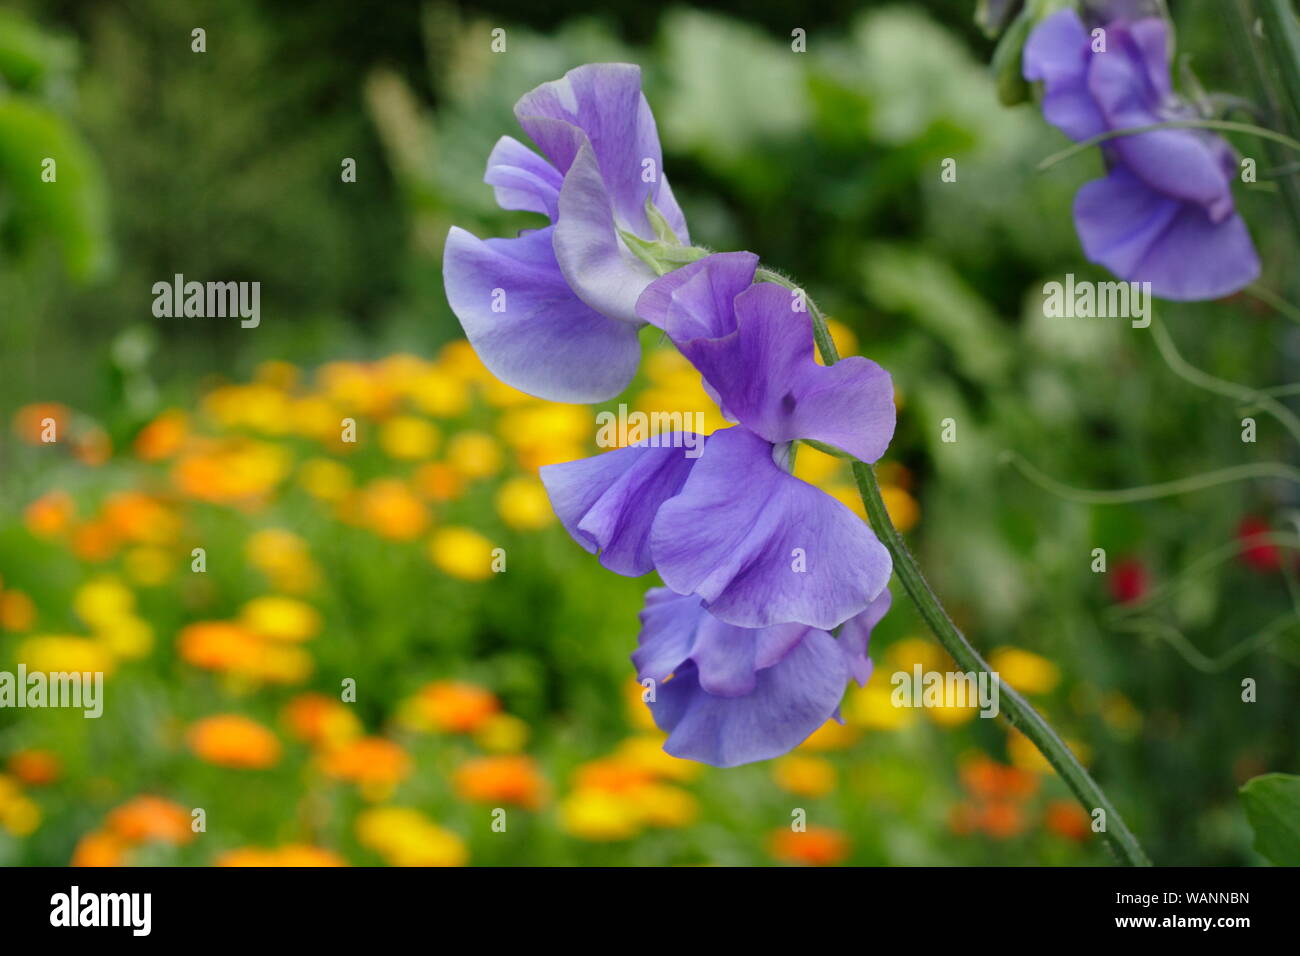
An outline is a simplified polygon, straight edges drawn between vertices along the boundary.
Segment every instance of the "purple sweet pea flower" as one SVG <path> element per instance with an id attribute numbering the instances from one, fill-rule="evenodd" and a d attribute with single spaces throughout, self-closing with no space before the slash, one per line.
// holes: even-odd
<path id="1" fill-rule="evenodd" d="M 680 447 L 651 447 L 643 443 L 573 462 L 544 466 L 539 473 L 563 526 L 587 551 L 600 553 L 601 563 L 614 572 L 635 577 L 655 569 L 671 589 L 700 596 L 711 614 L 738 627 L 755 628 L 789 622 L 829 630 L 866 608 L 886 587 L 892 568 L 891 558 L 867 525 L 842 503 L 789 473 L 776 460 L 784 449 L 740 426 L 718 430 L 708 437 L 698 460 L 687 459 Z"/>
<path id="2" fill-rule="evenodd" d="M 807 438 L 831 444 L 866 462 L 874 462 L 885 452 L 895 428 L 896 412 L 890 376 L 877 364 L 861 356 L 846 357 L 830 367 L 816 363 L 811 317 L 799 296 L 773 283 L 753 284 L 758 258 L 747 252 L 714 254 L 669 273 L 648 286 L 637 303 L 640 317 L 664 330 L 699 372 L 726 415 L 774 444 Z"/>
<path id="3" fill-rule="evenodd" d="M 1086 256 L 1126 280 L 1149 282 L 1155 295 L 1174 300 L 1216 299 L 1235 292 L 1259 277 L 1260 263 L 1242 218 L 1236 211 L 1230 186 L 1238 171 L 1234 152 L 1222 138 L 1197 129 L 1168 129 L 1115 137 L 1100 144 L 1110 173 L 1083 186 L 1075 198 L 1074 219 Z M 1043 110 L 1045 118 L 1077 142 L 1110 131 L 1196 117 L 1195 111 L 1175 94 L 1171 85 L 1168 25 L 1161 17 L 1111 21 L 1105 27 L 1106 51 L 1093 53 L 1091 36 L 1076 13 L 1068 8 L 1041 21 L 1030 35 L 1023 52 L 1023 76 L 1044 82 Z"/>
<path id="4" fill-rule="evenodd" d="M 795 624 L 781 624 L 752 629 L 726 623 L 707 612 L 698 597 L 657 587 L 647 593 L 638 650 L 632 655 L 640 679 L 656 681 L 655 700 L 649 704 L 657 725 L 668 734 L 664 750 L 675 756 L 726 768 L 779 756 L 798 746 L 829 719 L 838 717 L 838 708 L 850 678 L 864 686 L 872 671 L 866 649 L 871 631 L 889 609 L 891 594 L 885 589 L 865 610 L 845 624 L 838 640 L 824 630 Z"/>
<path id="5" fill-rule="evenodd" d="M 659 238 L 646 207 L 651 202 L 681 244 L 690 242 L 684 219 L 662 172 L 662 156 L 654 120 L 640 87 L 640 68 L 625 64 L 590 64 L 570 71 L 562 79 L 543 84 L 520 99 L 515 108 L 517 119 L 545 156 L 506 136 L 492 150 L 485 176 L 502 208 L 545 214 L 554 225 L 510 239 L 483 240 L 453 226 L 446 242 L 443 271 L 448 301 L 484 364 L 505 383 L 546 400 L 582 403 L 605 401 L 623 390 L 636 372 L 640 354 L 635 301 L 656 274 L 625 247 L 620 230 L 649 241 Z"/>

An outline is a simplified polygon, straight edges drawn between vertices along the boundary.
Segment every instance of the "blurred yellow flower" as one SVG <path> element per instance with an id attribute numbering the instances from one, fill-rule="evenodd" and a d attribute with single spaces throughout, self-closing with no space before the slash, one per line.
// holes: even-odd
<path id="1" fill-rule="evenodd" d="M 379 442 L 385 453 L 394 459 L 406 461 L 422 460 L 431 457 L 436 450 L 440 439 L 440 432 L 436 426 L 425 419 L 413 416 L 398 416 L 385 422 L 380 429 Z"/>
<path id="2" fill-rule="evenodd" d="M 73 610 L 90 628 L 103 628 L 134 614 L 135 596 L 116 576 L 100 575 L 89 580 L 76 591 L 73 598 Z"/>
<path id="3" fill-rule="evenodd" d="M 495 753 L 516 753 L 522 750 L 529 738 L 530 733 L 527 723 L 519 718 L 505 713 L 496 713 L 484 720 L 474 732 L 474 742 L 483 749 Z"/>
<path id="4" fill-rule="evenodd" d="M 143 545 L 127 549 L 123 559 L 126 572 L 133 582 L 144 587 L 155 587 L 166 582 L 174 570 L 176 562 L 171 553 L 164 548 L 148 545 Z"/>
<path id="5" fill-rule="evenodd" d="M 448 526 L 435 531 L 428 544 L 429 557 L 437 567 L 452 577 L 468 581 L 485 580 L 493 575 L 493 547 L 490 541 L 477 531 L 466 527 Z"/>
<path id="6" fill-rule="evenodd" d="M 302 463 L 298 470 L 298 480 L 301 485 L 312 497 L 325 502 L 337 502 L 346 497 L 353 487 L 353 474 L 347 466 L 331 459 L 321 458 L 312 458 Z"/>
<path id="7" fill-rule="evenodd" d="M 1051 692 L 1059 683 L 1060 673 L 1056 665 L 1046 658 L 1019 648 L 1005 646 L 994 649 L 988 658 L 992 670 L 998 673 L 1001 679 L 1020 692 L 1031 694 L 1043 694 Z"/>
<path id="8" fill-rule="evenodd" d="M 438 825 L 417 810 L 398 807 L 381 807 L 364 811 L 356 818 L 355 827 L 358 842 L 377 853 L 392 865 L 407 867 L 425 866 L 432 867 L 464 866 L 468 861 L 468 851 L 463 840 L 454 833 Z"/>
<path id="9" fill-rule="evenodd" d="M 614 752 L 613 759 L 618 762 L 627 765 L 658 779 L 685 782 L 695 779 L 703 769 L 701 764 L 672 756 L 663 749 L 663 736 L 642 734 L 625 739 Z"/>
<path id="10" fill-rule="evenodd" d="M 455 418 L 465 411 L 469 403 L 469 395 L 464 380 L 439 369 L 427 369 L 408 384 L 407 389 L 411 402 L 419 411 L 440 418 Z"/>
<path id="11" fill-rule="evenodd" d="M 699 812 L 698 802 L 692 794 L 681 788 L 661 783 L 652 783 L 630 791 L 628 798 L 639 823 L 650 826 L 669 828 L 686 826 L 695 821 Z"/>
<path id="12" fill-rule="evenodd" d="M 774 781 L 779 788 L 794 795 L 815 798 L 823 796 L 832 791 L 836 785 L 837 775 L 834 765 L 823 758 L 796 754 L 788 754 L 774 762 L 772 772 Z"/>
<path id="13" fill-rule="evenodd" d="M 640 810 L 624 797 L 604 790 L 594 789 L 579 789 L 568 795 L 560 805 L 560 819 L 562 828 L 571 835 L 590 841 L 615 841 L 630 838 L 640 830 Z"/>
<path id="14" fill-rule="evenodd" d="M 110 650 L 97 641 L 88 638 L 60 635 L 38 635 L 24 640 L 17 648 L 16 657 L 19 662 L 24 663 L 29 671 L 58 672 L 102 672 L 108 675 L 113 669 L 113 658 Z"/>
<path id="15" fill-rule="evenodd" d="M 312 590 L 318 584 L 320 576 L 319 570 L 312 559 L 306 541 L 297 535 L 284 529 L 271 528 L 259 531 L 250 536 L 246 544 L 245 553 L 251 564 L 268 577 L 275 589 L 294 594 L 300 594 Z"/>
<path id="16" fill-rule="evenodd" d="M 539 480 L 529 477 L 514 477 L 503 483 L 496 496 L 496 507 L 504 522 L 510 527 L 522 530 L 536 530 L 547 526 L 555 520 L 550 501 L 545 489 Z"/>
<path id="17" fill-rule="evenodd" d="M 241 623 L 250 630 L 266 638 L 289 642 L 302 642 L 314 637 L 319 633 L 322 623 L 320 614 L 314 607 L 294 598 L 277 595 L 268 595 L 252 599 L 243 605 L 239 618 Z"/>
<path id="18" fill-rule="evenodd" d="M 914 710 L 894 706 L 892 700 L 892 689 L 887 680 L 877 672 L 865 688 L 851 686 L 842 708 L 843 715 L 850 724 L 870 729 L 883 730 L 895 730 L 910 724 L 917 718 Z"/>
<path id="19" fill-rule="evenodd" d="M 482 432 L 472 431 L 464 431 L 457 434 L 450 439 L 446 448 L 445 459 L 448 465 L 465 478 L 470 480 L 486 478 L 494 475 L 502 468 L 502 454 L 499 444 L 492 436 Z"/>
<path id="20" fill-rule="evenodd" d="M 832 751 L 845 749 L 855 743 L 861 735 L 860 728 L 846 722 L 842 724 L 833 718 L 828 720 L 801 744 L 798 749 L 810 752 Z"/>
<path id="21" fill-rule="evenodd" d="M 147 655 L 153 646 L 153 631 L 151 626 L 142 619 L 133 616 L 119 619 L 96 629 L 96 636 L 115 657 L 125 659 L 138 659 Z"/>

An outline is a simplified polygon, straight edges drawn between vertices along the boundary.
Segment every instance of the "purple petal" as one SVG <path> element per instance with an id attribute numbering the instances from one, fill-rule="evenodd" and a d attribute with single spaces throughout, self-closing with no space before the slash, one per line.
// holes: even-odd
<path id="1" fill-rule="evenodd" d="M 652 238 L 644 207 L 647 196 L 653 199 L 683 243 L 689 243 L 684 218 L 662 175 L 662 153 L 653 114 L 641 90 L 641 68 L 630 64 L 588 64 L 569 71 L 560 79 L 543 84 L 520 98 L 514 111 L 522 127 L 562 173 L 567 174 L 584 144 L 590 144 L 598 176 L 603 180 L 612 208 L 620 222 L 645 238 Z"/>
<path id="2" fill-rule="evenodd" d="M 778 663 L 810 630 L 805 625 L 785 624 L 762 628 L 747 628 L 725 623 L 707 612 L 698 596 L 678 594 L 666 588 L 655 588 L 647 593 L 638 650 L 631 656 L 641 680 L 650 677 L 662 683 L 689 659 L 698 667 L 700 686 L 709 694 L 724 697 L 744 696 L 754 690 L 757 673 Z"/>
<path id="3" fill-rule="evenodd" d="M 443 272 L 448 301 L 480 359 L 494 375 L 512 387 L 553 402 L 591 403 L 607 400 L 623 390 L 635 374 L 641 351 L 634 326 L 599 314 L 576 298 L 558 269 L 551 248 L 552 226 L 511 239 L 481 239 L 453 226 L 445 246 Z"/>
<path id="4" fill-rule="evenodd" d="M 493 187 L 498 205 L 505 209 L 530 211 L 544 214 L 553 221 L 557 214 L 559 192 L 563 177 L 551 164 L 524 145 L 511 137 L 503 136 L 497 143 L 489 157 L 484 181 Z"/>
<path id="5" fill-rule="evenodd" d="M 600 562 L 611 571 L 628 576 L 641 576 L 653 569 L 648 541 L 653 519 L 661 504 L 679 492 L 697 460 L 687 457 L 683 447 L 654 447 L 638 444 L 572 462 L 543 466 L 539 473 L 556 513 L 566 530 L 589 552 L 600 552 Z"/>
<path id="6" fill-rule="evenodd" d="M 891 569 L 891 558 L 866 525 L 843 504 L 779 468 L 772 459 L 773 446 L 741 426 L 714 431 L 679 494 L 662 505 L 653 523 L 649 542 L 655 565 L 666 585 L 679 593 L 699 593 L 713 615 L 733 624 L 754 628 L 791 621 L 828 630 L 866 608 L 887 584 Z"/>
<path id="7" fill-rule="evenodd" d="M 638 316 L 656 327 L 668 332 L 677 341 L 726 335 L 735 330 L 734 299 L 753 284 L 759 258 L 748 251 L 713 254 L 668 273 L 657 279 L 641 293 L 636 306 Z"/>
<path id="8" fill-rule="evenodd" d="M 657 725 L 669 734 L 663 749 L 671 755 L 726 768 L 779 756 L 799 745 L 835 714 L 847 682 L 847 667 L 835 640 L 823 631 L 811 629 L 779 662 L 756 673 L 753 691 L 740 697 L 715 696 L 702 688 L 696 663 L 684 663 L 669 681 L 658 686 L 655 701 L 649 705 Z"/>
<path id="9" fill-rule="evenodd" d="M 1224 141 L 1193 130 L 1169 129 L 1117 137 L 1107 142 L 1107 149 L 1151 187 L 1171 197 L 1195 202 L 1205 207 L 1215 222 L 1233 214 L 1234 207 L 1229 183 L 1236 167 L 1228 153 L 1229 168 L 1225 169 Z M 1108 54 L 1094 56 L 1087 85 L 1109 129 L 1122 129 L 1154 124 L 1172 118 L 1161 96 L 1168 96 L 1168 62 L 1152 63 L 1143 57 L 1164 56 L 1163 21 L 1147 21 L 1136 39 L 1123 27 L 1113 27 Z M 1152 85 L 1151 71 L 1159 70 L 1167 77 L 1161 88 Z"/>
<path id="10" fill-rule="evenodd" d="M 860 686 L 865 687 L 873 671 L 873 664 L 868 655 L 869 640 L 872 632 L 892 606 L 892 594 L 887 587 L 864 611 L 845 622 L 838 635 L 838 641 L 851 677 Z"/>
<path id="11" fill-rule="evenodd" d="M 1040 22 L 1028 37 L 1023 52 L 1023 75 L 1027 80 L 1044 82 L 1043 111 L 1045 118 L 1073 140 L 1084 140 L 1106 131 L 1105 123 L 1087 87 L 1088 68 L 1092 58 L 1088 33 L 1076 13 L 1066 8 Z"/>
<path id="12" fill-rule="evenodd" d="M 599 171 L 591 147 L 583 145 L 566 174 L 558 202 L 559 213 L 554 242 L 556 259 L 567 282 L 582 301 L 600 313 L 636 325 L 643 323 L 636 313 L 636 302 L 641 293 L 655 278 L 655 273 L 627 249 L 618 234 L 610 197 Z"/>
<path id="13" fill-rule="evenodd" d="M 1079 190 L 1074 203 L 1075 222 L 1086 256 L 1128 281 L 1150 282 L 1154 295 L 1177 301 L 1216 299 L 1230 294 L 1253 282 L 1260 274 L 1260 263 L 1244 223 L 1237 213 L 1216 224 L 1200 205 L 1171 199 L 1155 191 L 1124 167 L 1116 167 L 1106 178 L 1087 183 Z"/>
<path id="14" fill-rule="evenodd" d="M 680 339 L 677 332 L 687 323 L 670 320 L 668 330 L 683 353 L 712 386 L 730 415 L 773 444 L 808 438 L 829 443 L 867 462 L 875 461 L 884 453 L 894 432 L 896 412 L 891 378 L 879 365 L 862 357 L 849 357 L 831 366 L 820 366 L 815 360 L 811 317 L 807 311 L 796 311 L 790 291 L 773 284 L 760 282 L 735 297 L 736 331 L 720 338 Z"/>

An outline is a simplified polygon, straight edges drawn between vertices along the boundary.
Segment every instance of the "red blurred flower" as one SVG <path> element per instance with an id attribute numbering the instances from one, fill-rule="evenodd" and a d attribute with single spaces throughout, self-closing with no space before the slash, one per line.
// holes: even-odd
<path id="1" fill-rule="evenodd" d="M 1148 572 L 1144 564 L 1138 558 L 1126 558 L 1118 563 L 1109 577 L 1111 595 L 1116 602 L 1126 604 L 1141 600 L 1150 589 L 1150 581 Z"/>
<path id="2" fill-rule="evenodd" d="M 1277 571 L 1281 565 L 1281 556 L 1279 547 L 1265 538 L 1272 530 L 1267 522 L 1257 516 L 1245 516 L 1238 525 L 1237 536 L 1242 548 L 1240 555 L 1243 562 L 1254 570 L 1261 572 Z"/>

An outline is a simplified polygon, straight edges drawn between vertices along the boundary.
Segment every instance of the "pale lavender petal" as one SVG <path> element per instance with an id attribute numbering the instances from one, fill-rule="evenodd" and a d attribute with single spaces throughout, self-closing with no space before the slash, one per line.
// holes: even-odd
<path id="1" fill-rule="evenodd" d="M 1232 216 L 1234 205 L 1229 183 L 1230 171 L 1223 166 L 1222 140 L 1191 129 L 1168 129 L 1117 137 L 1108 141 L 1106 148 L 1136 175 L 1153 188 L 1173 198 L 1195 202 L 1207 208 L 1213 222 Z M 1122 129 L 1146 126 L 1172 118 L 1160 112 L 1161 104 L 1149 81 L 1147 68 L 1136 45 L 1129 41 L 1127 32 L 1115 28 L 1108 54 L 1095 56 L 1087 85 L 1109 128 Z"/>
<path id="2" fill-rule="evenodd" d="M 1074 10 L 1065 9 L 1041 21 L 1030 34 L 1023 50 L 1023 74 L 1026 80 L 1044 82 L 1043 116 L 1074 140 L 1084 140 L 1106 131 L 1105 123 L 1087 88 L 1088 69 L 1092 56 L 1088 33 Z"/>
<path id="3" fill-rule="evenodd" d="M 1243 220 L 1235 214 L 1220 222 L 1212 222 L 1207 212 L 1197 204 L 1173 200 L 1155 191 L 1123 167 L 1116 167 L 1106 178 L 1084 184 L 1074 202 L 1075 223 L 1086 255 L 1127 281 L 1151 282 L 1152 293 L 1163 298 L 1185 301 L 1221 298 L 1245 287 L 1259 277 L 1260 263 Z"/>
<path id="4" fill-rule="evenodd" d="M 639 296 L 656 277 L 650 267 L 633 255 L 618 235 L 610 198 L 590 147 L 584 144 L 568 170 L 559 196 L 559 212 L 554 241 L 556 259 L 565 278 L 579 298 L 600 313 L 638 326 L 644 323 L 636 314 L 636 303 Z"/>
<path id="5" fill-rule="evenodd" d="M 773 445 L 740 426 L 714 432 L 679 494 L 662 505 L 651 528 L 650 545 L 654 563 L 665 583 L 676 592 L 700 594 L 711 613 L 729 623 L 754 628 L 790 621 L 829 630 L 867 607 L 885 587 L 891 571 L 890 556 L 865 524 L 843 504 L 779 468 L 772 459 Z"/>
<path id="6" fill-rule="evenodd" d="M 895 428 L 896 412 L 891 378 L 879 365 L 861 356 L 848 357 L 829 367 L 816 363 L 810 313 L 795 309 L 796 301 L 788 290 L 771 283 L 752 285 L 734 299 L 736 330 L 727 336 L 683 341 L 678 334 L 688 324 L 669 318 L 668 333 L 716 392 L 729 415 L 773 444 L 807 438 L 826 442 L 870 463 L 885 452 Z"/>
<path id="7" fill-rule="evenodd" d="M 628 576 L 641 576 L 653 569 L 648 542 L 652 522 L 661 504 L 679 492 L 697 459 L 688 458 L 684 447 L 654 447 L 638 444 L 572 462 L 543 466 L 539 473 L 556 513 L 566 530 L 589 552 L 600 552 L 600 562 L 611 571 Z M 671 441 L 671 436 L 657 436 L 660 442 Z"/>
<path id="8" fill-rule="evenodd" d="M 557 214 L 559 191 L 564 177 L 551 164 L 521 143 L 509 136 L 503 136 L 497 143 L 489 157 L 484 181 L 493 187 L 498 205 L 505 209 L 529 211 L 544 214 L 553 221 Z"/>
<path id="9" fill-rule="evenodd" d="M 892 595 L 887 586 L 876 599 L 862 612 L 845 622 L 839 632 L 837 640 L 844 655 L 851 678 L 861 686 L 865 687 L 873 671 L 873 664 L 868 655 L 869 641 L 872 632 L 892 606 Z"/>
<path id="10" fill-rule="evenodd" d="M 747 251 L 713 254 L 670 272 L 655 280 L 641 295 L 636 306 L 638 316 L 656 327 L 668 332 L 677 341 L 726 335 L 735 330 L 734 299 L 753 284 L 759 257 Z"/>
<path id="11" fill-rule="evenodd" d="M 634 326 L 606 317 L 588 307 L 573 294 L 556 265 L 551 248 L 552 226 L 511 239 L 481 239 L 453 226 L 445 245 L 443 271 L 448 301 L 480 359 L 494 375 L 512 387 L 552 402 L 590 403 L 608 400 L 626 388 L 636 371 L 641 350 Z"/>
<path id="12" fill-rule="evenodd" d="M 569 71 L 560 79 L 543 84 L 519 99 L 514 111 L 523 128 L 561 172 L 567 175 L 585 142 L 590 144 L 599 177 L 603 180 L 613 210 L 620 223 L 646 238 L 651 237 L 644 207 L 648 195 L 673 226 L 681 243 L 688 243 L 684 219 L 670 190 L 663 189 L 662 154 L 654 118 L 641 89 L 641 73 L 638 65 L 616 64 L 588 64 Z"/>
<path id="13" fill-rule="evenodd" d="M 777 663 L 756 673 L 754 689 L 744 696 L 728 697 L 709 694 L 701 685 L 695 662 L 684 663 L 669 681 L 659 686 L 650 708 L 658 726 L 669 734 L 663 748 L 671 755 L 727 768 L 779 756 L 795 748 L 834 715 L 847 683 L 847 666 L 836 641 L 823 631 L 812 629 Z"/>

